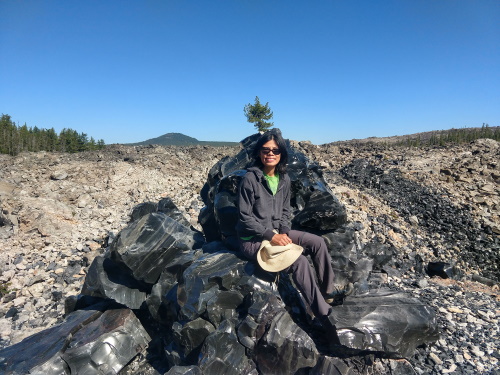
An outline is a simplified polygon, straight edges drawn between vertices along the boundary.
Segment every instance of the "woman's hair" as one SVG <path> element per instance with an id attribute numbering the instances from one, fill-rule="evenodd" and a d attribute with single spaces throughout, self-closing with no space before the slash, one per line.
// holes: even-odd
<path id="1" fill-rule="evenodd" d="M 263 165 L 260 156 L 260 151 L 264 144 L 271 140 L 274 140 L 278 146 L 278 147 L 281 152 L 280 156 L 280 160 L 276 167 L 276 169 L 279 175 L 282 175 L 286 173 L 286 168 L 288 160 L 288 154 L 286 144 L 279 130 L 272 129 L 263 133 L 256 143 L 253 150 L 254 165 L 262 169 Z"/>

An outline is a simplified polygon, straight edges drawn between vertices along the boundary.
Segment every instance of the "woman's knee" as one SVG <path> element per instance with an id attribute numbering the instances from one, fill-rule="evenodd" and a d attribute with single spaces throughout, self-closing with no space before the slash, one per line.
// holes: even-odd
<path id="1" fill-rule="evenodd" d="M 324 238 L 314 234 L 310 233 L 305 233 L 302 239 L 303 247 L 305 247 L 311 249 L 312 251 L 316 251 L 327 250 L 326 242 L 325 242 Z"/>

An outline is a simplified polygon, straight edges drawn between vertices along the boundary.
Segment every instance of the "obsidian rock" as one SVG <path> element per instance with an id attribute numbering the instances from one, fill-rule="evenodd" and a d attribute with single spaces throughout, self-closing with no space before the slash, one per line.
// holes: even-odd
<path id="1" fill-rule="evenodd" d="M 183 356 L 186 358 L 193 357 L 193 351 L 195 351 L 194 355 L 197 356 L 202 345 L 209 334 L 215 331 L 214 325 L 202 318 L 197 318 L 197 319 L 189 321 L 183 325 L 177 322 L 172 327 L 174 334 L 174 339 L 177 345 L 183 349 Z"/>
<path id="2" fill-rule="evenodd" d="M 179 284 L 178 295 L 178 302 L 180 306 L 179 318 L 193 320 L 207 312 L 208 304 L 211 299 L 218 298 L 219 291 L 230 290 L 235 287 L 245 273 L 245 266 L 247 262 L 231 253 L 227 252 L 220 252 L 222 253 L 209 254 L 199 258 L 185 271 Z M 241 298 L 236 295 L 233 296 L 238 302 Z M 212 316 L 217 316 L 217 314 L 212 314 Z M 217 324 L 214 320 L 212 323 Z"/>
<path id="3" fill-rule="evenodd" d="M 313 341 L 308 334 L 301 329 L 298 325 L 294 323 L 290 316 L 286 311 L 282 310 L 273 316 L 269 324 L 269 328 L 259 341 L 255 349 L 255 359 L 262 374 L 293 374 L 302 369 L 306 369 L 315 365 L 318 359 L 319 354 Z"/>
<path id="4" fill-rule="evenodd" d="M 405 178 L 404 174 L 397 168 L 384 169 L 379 166 L 375 166 L 369 159 L 357 159 L 340 169 L 340 174 L 359 188 L 364 189 L 386 202 L 400 216 L 411 222 L 410 218 L 415 216 L 418 220 L 419 230 L 428 232 L 431 239 L 436 232 L 440 234 L 439 246 L 451 252 L 455 252 L 454 247 L 458 246 L 461 250 L 457 255 L 465 263 L 469 263 L 474 265 L 483 272 L 483 277 L 500 280 L 500 252 L 491 250 L 498 250 L 498 240 L 495 236 L 485 235 L 488 231 L 475 221 L 471 206 L 464 204 L 458 205 L 453 202 L 441 191 L 422 185 L 417 181 Z M 436 247 L 431 243 L 426 243 L 421 246 Z M 444 272 L 443 276 L 448 273 Z"/>
<path id="5" fill-rule="evenodd" d="M 436 341 L 439 337 L 439 333 L 435 313 L 432 309 L 415 298 L 410 297 L 404 293 L 387 290 L 379 290 L 360 295 L 347 297 L 342 305 L 333 307 L 333 314 L 337 321 L 336 325 L 341 343 L 351 348 L 381 352 L 394 358 L 404 358 L 412 355 L 416 347 L 427 342 Z"/>
<path id="6" fill-rule="evenodd" d="M 70 314 L 63 323 L 31 336 L 12 346 L 0 351 L 0 371 L 4 374 L 50 374 L 93 373 L 117 373 L 133 358 L 140 352 L 145 349 L 151 339 L 131 310 L 125 309 L 113 309 L 103 312 L 91 309 L 77 311 Z"/>
<path id="7" fill-rule="evenodd" d="M 86 296 L 111 299 L 133 309 L 139 309 L 146 299 L 151 287 L 145 283 L 132 277 L 126 268 L 122 265 L 105 256 L 97 256 L 94 260 L 88 270 L 81 293 Z"/>
<path id="8" fill-rule="evenodd" d="M 203 373 L 201 369 L 197 366 L 175 366 L 171 368 L 170 369 L 165 375 L 203 375 Z"/>
<path id="9" fill-rule="evenodd" d="M 255 364 L 246 355 L 245 347 L 239 343 L 234 327 L 230 320 L 225 320 L 217 329 L 206 338 L 201 351 L 198 365 L 205 374 L 218 374 L 222 375 L 243 374 L 249 374 L 255 371 Z"/>
<path id="10" fill-rule="evenodd" d="M 61 357 L 69 365 L 70 373 L 81 374 L 88 373 L 109 372 L 113 371 L 117 373 L 133 358 L 147 347 L 150 337 L 132 311 L 127 309 L 115 309 L 105 311 L 99 318 L 88 324 L 74 334 L 68 346 Z"/>
<path id="11" fill-rule="evenodd" d="M 178 283 L 183 273 L 198 257 L 202 255 L 202 251 L 188 251 L 180 254 L 174 259 L 166 265 L 158 281 L 151 290 L 151 294 L 148 295 L 146 302 L 150 313 L 153 318 L 160 323 L 168 325 L 177 319 L 177 315 L 179 310 L 179 306 L 177 302 L 177 289 Z"/>
<path id="12" fill-rule="evenodd" d="M 449 278 L 453 278 L 457 275 L 457 271 L 454 264 L 447 262 L 429 262 L 426 268 L 426 272 L 430 277 L 437 276 L 445 279 Z"/>
<path id="13" fill-rule="evenodd" d="M 174 259 L 179 253 L 195 248 L 196 241 L 195 232 L 163 213 L 158 212 L 148 214 L 136 221 L 131 223 L 124 229 L 120 233 L 117 238 L 110 246 L 111 257 L 115 262 L 123 264 L 134 278 L 152 285 L 156 283 L 165 265 Z"/>
<path id="14" fill-rule="evenodd" d="M 191 227 L 188 221 L 172 200 L 172 199 L 167 197 L 162 199 L 158 202 L 146 202 L 139 204 L 134 207 L 130 216 L 130 223 L 137 220 L 148 214 L 156 212 L 161 212 L 165 214 L 184 226 Z"/>

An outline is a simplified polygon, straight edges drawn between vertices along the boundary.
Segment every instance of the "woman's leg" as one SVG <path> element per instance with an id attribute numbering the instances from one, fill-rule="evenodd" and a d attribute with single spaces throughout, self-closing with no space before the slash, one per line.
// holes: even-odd
<path id="1" fill-rule="evenodd" d="M 295 283 L 303 295 L 307 303 L 310 305 L 313 312 L 317 317 L 325 316 L 329 313 L 331 306 L 327 304 L 321 292 L 328 292 L 333 283 L 333 271 L 331 265 L 331 258 L 325 243 L 321 237 L 305 232 L 293 230 L 288 234 L 292 241 L 304 248 L 303 254 L 298 258 L 296 262 L 289 267 L 288 272 L 291 273 Z M 319 287 L 313 271 L 308 260 L 305 255 L 309 255 L 313 262 L 319 282 Z"/>
<path id="2" fill-rule="evenodd" d="M 256 261 L 257 257 L 257 253 L 260 247 L 261 243 L 261 241 L 256 239 L 257 238 L 253 238 L 250 240 L 239 240 L 240 246 L 240 251 L 247 259 L 251 260 Z"/>
<path id="3" fill-rule="evenodd" d="M 333 292 L 333 288 L 334 274 L 331 263 L 331 257 L 329 253 L 324 239 L 319 236 L 307 232 L 292 230 L 288 234 L 293 242 L 305 248 L 303 254 L 310 256 L 316 271 L 318 277 L 319 287 L 321 291 L 325 294 Z"/>
<path id="4" fill-rule="evenodd" d="M 296 285 L 302 294 L 306 302 L 310 306 L 312 311 L 316 317 L 320 317 L 328 315 L 331 306 L 326 303 L 317 284 L 312 268 L 308 260 L 304 255 L 300 255 L 299 257 L 286 271 L 291 274 Z"/>

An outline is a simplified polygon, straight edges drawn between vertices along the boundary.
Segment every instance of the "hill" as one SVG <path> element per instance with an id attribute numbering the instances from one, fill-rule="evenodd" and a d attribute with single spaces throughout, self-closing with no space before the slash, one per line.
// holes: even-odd
<path id="1" fill-rule="evenodd" d="M 208 141 L 200 141 L 195 138 L 187 136 L 183 134 L 179 133 L 167 133 L 163 135 L 155 138 L 149 139 L 141 142 L 126 144 L 132 146 L 149 145 L 156 144 L 154 145 L 171 146 L 185 146 L 202 145 L 216 147 L 227 146 L 225 147 L 239 146 L 239 142 L 230 142 Z"/>

